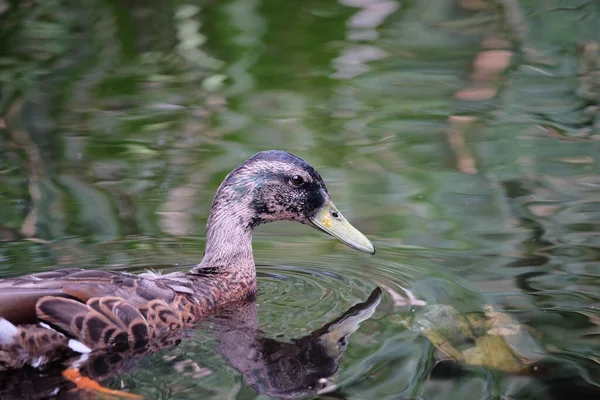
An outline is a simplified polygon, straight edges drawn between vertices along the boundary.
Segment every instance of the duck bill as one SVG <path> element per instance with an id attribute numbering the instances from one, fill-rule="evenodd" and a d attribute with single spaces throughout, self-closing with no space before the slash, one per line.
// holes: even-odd
<path id="1" fill-rule="evenodd" d="M 362 322 L 368 319 L 373 315 L 383 296 L 381 289 L 376 287 L 365 302 L 353 306 L 342 315 L 335 320 L 327 324 L 316 332 L 322 333 L 319 336 L 321 343 L 330 357 L 338 357 L 344 350 L 339 348 L 340 339 L 345 338 L 347 342 L 349 336 L 357 330 Z"/>
<path id="2" fill-rule="evenodd" d="M 350 224 L 338 210 L 333 203 L 329 199 L 313 217 L 309 218 L 311 225 L 320 230 L 336 238 L 348 246 L 354 249 L 371 254 L 375 254 L 375 248 L 368 238 Z"/>

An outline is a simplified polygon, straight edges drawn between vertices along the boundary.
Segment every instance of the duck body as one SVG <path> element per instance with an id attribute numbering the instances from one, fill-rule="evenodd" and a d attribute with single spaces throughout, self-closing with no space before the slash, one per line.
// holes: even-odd
<path id="1" fill-rule="evenodd" d="M 205 252 L 202 262 L 189 271 L 164 274 L 148 272 L 137 275 L 125 272 L 71 268 L 4 279 L 0 279 L 0 371 L 29 365 L 38 366 L 56 360 L 69 353 L 108 349 L 147 352 L 149 348 L 159 348 L 178 332 L 219 309 L 253 297 L 256 292 L 256 271 L 252 251 L 252 230 L 260 224 L 281 220 L 290 220 L 312 225 L 359 250 L 374 253 L 374 249 L 368 239 L 349 224 L 334 206 L 319 174 L 302 159 L 282 151 L 260 152 L 236 168 L 226 177 L 215 195 L 207 225 L 207 238 Z"/>
<path id="2" fill-rule="evenodd" d="M 205 275 L 179 272 L 165 275 L 146 273 L 138 275 L 121 272 L 69 268 L 29 275 L 0 281 L 0 291 L 5 299 L 0 306 L 4 321 L 0 323 L 0 370 L 18 368 L 28 364 L 41 365 L 74 351 L 113 349 L 120 351 L 141 350 L 160 342 L 176 332 L 213 313 L 218 307 L 253 296 L 256 287 L 253 280 L 236 283 L 218 274 Z"/>

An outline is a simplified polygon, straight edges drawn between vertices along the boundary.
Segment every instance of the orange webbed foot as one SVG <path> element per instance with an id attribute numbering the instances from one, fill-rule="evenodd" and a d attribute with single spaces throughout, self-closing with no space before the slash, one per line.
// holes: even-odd
<path id="1" fill-rule="evenodd" d="M 64 378 L 74 383 L 76 386 L 75 390 L 82 390 L 88 392 L 93 395 L 96 394 L 101 397 L 143 400 L 143 397 L 132 393 L 110 389 L 104 387 L 92 379 L 81 375 L 78 368 L 69 368 L 61 372 Z"/>

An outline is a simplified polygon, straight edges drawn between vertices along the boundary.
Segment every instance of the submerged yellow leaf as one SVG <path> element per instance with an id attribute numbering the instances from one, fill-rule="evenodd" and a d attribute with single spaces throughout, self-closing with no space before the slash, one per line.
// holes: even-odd
<path id="1" fill-rule="evenodd" d="M 507 372 L 516 373 L 522 371 L 525 366 L 513 353 L 502 336 L 484 336 L 477 339 L 474 347 L 464 350 L 463 355 L 466 363 L 473 365 L 485 366 Z"/>

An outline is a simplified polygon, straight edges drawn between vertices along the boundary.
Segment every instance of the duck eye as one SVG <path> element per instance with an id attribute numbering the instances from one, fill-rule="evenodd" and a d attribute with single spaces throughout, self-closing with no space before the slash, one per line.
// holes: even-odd
<path id="1" fill-rule="evenodd" d="M 304 182 L 304 180 L 301 176 L 297 175 L 295 175 L 291 177 L 290 181 L 292 185 L 297 187 L 301 186 Z"/>

